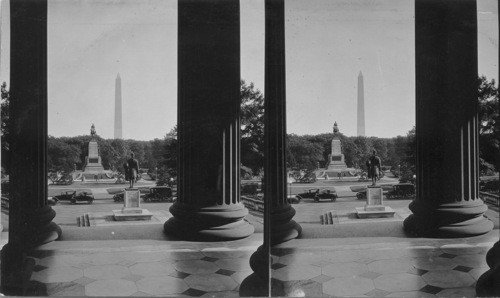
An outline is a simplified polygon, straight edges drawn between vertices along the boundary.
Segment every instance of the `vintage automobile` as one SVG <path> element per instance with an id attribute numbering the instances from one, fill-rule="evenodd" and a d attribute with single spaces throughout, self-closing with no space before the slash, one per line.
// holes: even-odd
<path id="1" fill-rule="evenodd" d="M 172 188 L 167 186 L 157 186 L 155 187 L 151 187 L 149 193 L 145 194 L 142 201 L 146 202 L 157 201 L 173 202 L 173 199 Z"/>
<path id="2" fill-rule="evenodd" d="M 301 202 L 301 198 L 297 195 L 288 195 L 287 198 L 288 203 L 291 204 L 299 204 Z"/>
<path id="3" fill-rule="evenodd" d="M 124 193 L 125 189 L 122 189 L 122 190 L 118 192 L 113 196 L 113 200 L 116 202 L 123 202 L 124 200 Z M 145 187 L 147 188 L 139 188 L 140 194 L 142 197 L 144 193 L 148 193 L 149 192 L 149 188 Z"/>
<path id="4" fill-rule="evenodd" d="M 337 197 L 338 197 L 335 189 L 333 189 L 329 188 L 329 189 L 324 188 L 322 189 L 310 189 L 307 191 L 303 193 L 296 195 L 296 198 L 300 201 L 305 198 L 310 198 L 314 200 L 314 202 L 318 202 L 321 200 L 328 199 L 332 201 L 336 201 Z"/>
<path id="5" fill-rule="evenodd" d="M 55 196 L 54 195 L 53 200 L 62 201 L 70 201 L 73 205 L 77 202 L 85 201 L 90 204 L 92 204 L 94 197 L 92 193 L 93 192 L 85 191 L 81 191 L 77 193 L 77 191 L 66 191 L 61 193 L 61 195 Z"/>
<path id="6" fill-rule="evenodd" d="M 406 199 L 411 198 L 415 196 L 415 185 L 414 185 L 410 183 L 400 183 L 393 186 L 393 189 L 387 192 L 386 197 L 388 199 Z"/>

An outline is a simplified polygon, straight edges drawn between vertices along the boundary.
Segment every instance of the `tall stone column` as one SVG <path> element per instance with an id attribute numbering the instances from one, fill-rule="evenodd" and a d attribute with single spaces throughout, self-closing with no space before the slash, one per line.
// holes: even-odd
<path id="1" fill-rule="evenodd" d="M 285 60 L 285 25 L 284 0 L 265 0 L 265 7 L 265 124 L 264 128 L 265 134 L 265 159 L 264 178 L 265 222 L 269 236 L 265 234 L 264 245 L 251 257 L 250 264 L 255 273 L 264 278 L 268 277 L 270 264 L 269 257 L 272 246 L 298 237 L 301 232 L 301 226 L 292 220 L 296 210 L 288 203 L 287 196 L 286 134 L 286 93 Z"/>
<path id="2" fill-rule="evenodd" d="M 479 197 L 478 181 L 479 177 L 478 115 L 477 80 L 478 76 L 477 55 L 477 13 L 475 0 L 456 1 L 452 0 L 416 0 L 415 7 L 416 81 L 416 145 L 417 199 L 410 204 L 410 209 L 413 213 L 404 222 L 405 230 L 420 236 L 429 237 L 463 237 L 484 234 L 493 229 L 493 223 L 482 215 L 488 209 Z"/>
<path id="3" fill-rule="evenodd" d="M 239 1 L 227 0 L 179 0 L 178 5 L 178 199 L 170 209 L 173 217 L 164 224 L 165 233 L 184 239 L 206 241 L 229 240 L 243 238 L 252 234 L 255 228 L 242 219 L 249 213 L 240 201 L 240 37 Z"/>
<path id="4" fill-rule="evenodd" d="M 26 0 L 22 1 L 11 1 L 10 6 L 11 37 L 10 112 L 10 131 L 11 135 L 10 154 L 9 242 L 2 250 L 2 293 L 12 295 L 22 295 L 23 274 L 22 270 L 26 252 L 35 246 L 58 239 L 61 235 L 61 230 L 52 220 L 55 216 L 55 212 L 47 203 L 47 167 L 46 163 L 47 145 L 47 0 Z"/>

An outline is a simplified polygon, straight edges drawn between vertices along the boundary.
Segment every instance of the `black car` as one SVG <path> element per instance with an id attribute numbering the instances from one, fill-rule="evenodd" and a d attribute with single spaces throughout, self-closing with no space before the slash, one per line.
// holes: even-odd
<path id="1" fill-rule="evenodd" d="M 310 189 L 307 191 L 303 193 L 296 195 L 296 198 L 300 201 L 306 198 L 310 198 L 314 200 L 315 202 L 319 202 L 321 200 L 327 199 L 335 202 L 338 196 L 335 189 L 329 189 L 323 188 L 325 189 Z"/>
<path id="2" fill-rule="evenodd" d="M 151 187 L 149 192 L 143 198 L 144 202 L 157 201 L 173 202 L 173 199 L 172 188 L 167 186 L 159 186 L 155 187 Z"/>
<path id="3" fill-rule="evenodd" d="M 415 195 L 415 185 L 414 185 L 410 183 L 401 183 L 393 186 L 393 189 L 387 192 L 387 196 L 386 194 L 387 199 L 404 199 L 413 198 Z"/>
<path id="4" fill-rule="evenodd" d="M 61 195 L 56 196 L 52 197 L 57 201 L 70 201 L 73 205 L 77 202 L 85 201 L 90 204 L 93 202 L 94 198 L 92 192 L 86 191 L 82 191 L 78 193 L 76 192 L 78 191 L 66 191 L 61 193 Z"/>

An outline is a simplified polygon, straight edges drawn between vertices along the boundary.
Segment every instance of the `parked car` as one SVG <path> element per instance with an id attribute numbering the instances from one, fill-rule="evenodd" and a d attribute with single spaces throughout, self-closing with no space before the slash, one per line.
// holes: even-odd
<path id="1" fill-rule="evenodd" d="M 406 199 L 411 198 L 415 196 L 415 185 L 414 185 L 410 183 L 401 183 L 393 186 L 393 189 L 387 192 L 386 198 L 389 199 Z"/>
<path id="2" fill-rule="evenodd" d="M 315 202 L 319 202 L 321 200 L 328 199 L 335 202 L 338 196 L 335 189 L 333 189 L 329 188 L 329 189 L 324 188 L 322 189 L 310 189 L 307 191 L 296 196 L 299 201 L 300 201 L 305 198 L 312 198 Z"/>
<path id="3" fill-rule="evenodd" d="M 158 186 L 150 188 L 150 192 L 144 196 L 143 200 L 146 202 L 155 201 L 160 201 L 173 202 L 172 188 L 167 186 Z"/>
<path id="4" fill-rule="evenodd" d="M 351 187 L 351 190 L 356 191 L 357 191 L 356 197 L 361 200 L 362 199 L 366 199 L 366 195 L 367 189 L 365 186 L 363 189 L 357 190 L 360 188 L 358 187 Z M 377 185 L 380 186 L 382 188 L 384 196 L 385 194 L 386 196 L 388 192 L 393 190 L 393 185 L 389 184 L 384 184 L 386 185 Z"/>
<path id="5" fill-rule="evenodd" d="M 77 191 L 66 191 L 61 193 L 61 195 L 56 196 L 52 197 L 54 198 L 58 201 L 70 201 L 73 205 L 77 202 L 85 201 L 90 204 L 93 202 L 94 198 L 92 192 L 84 191 L 77 193 Z"/>
<path id="6" fill-rule="evenodd" d="M 288 201 L 288 203 L 293 204 L 299 204 L 301 202 L 301 198 L 297 195 L 288 195 L 287 199 Z"/>
<path id="7" fill-rule="evenodd" d="M 48 197 L 48 200 L 47 201 L 49 206 L 53 206 L 57 204 L 58 200 L 56 197 Z"/>

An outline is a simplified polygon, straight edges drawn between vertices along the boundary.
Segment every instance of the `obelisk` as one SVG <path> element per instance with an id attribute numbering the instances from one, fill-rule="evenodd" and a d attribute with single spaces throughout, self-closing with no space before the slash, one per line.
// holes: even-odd
<path id="1" fill-rule="evenodd" d="M 357 115 L 357 136 L 365 136 L 365 122 L 364 101 L 364 85 L 362 72 L 360 70 L 358 77 L 358 94 Z"/>
<path id="2" fill-rule="evenodd" d="M 114 138 L 117 139 L 122 139 L 122 107 L 121 86 L 121 79 L 119 74 L 118 72 L 115 82 L 115 113 L 114 134 Z"/>

